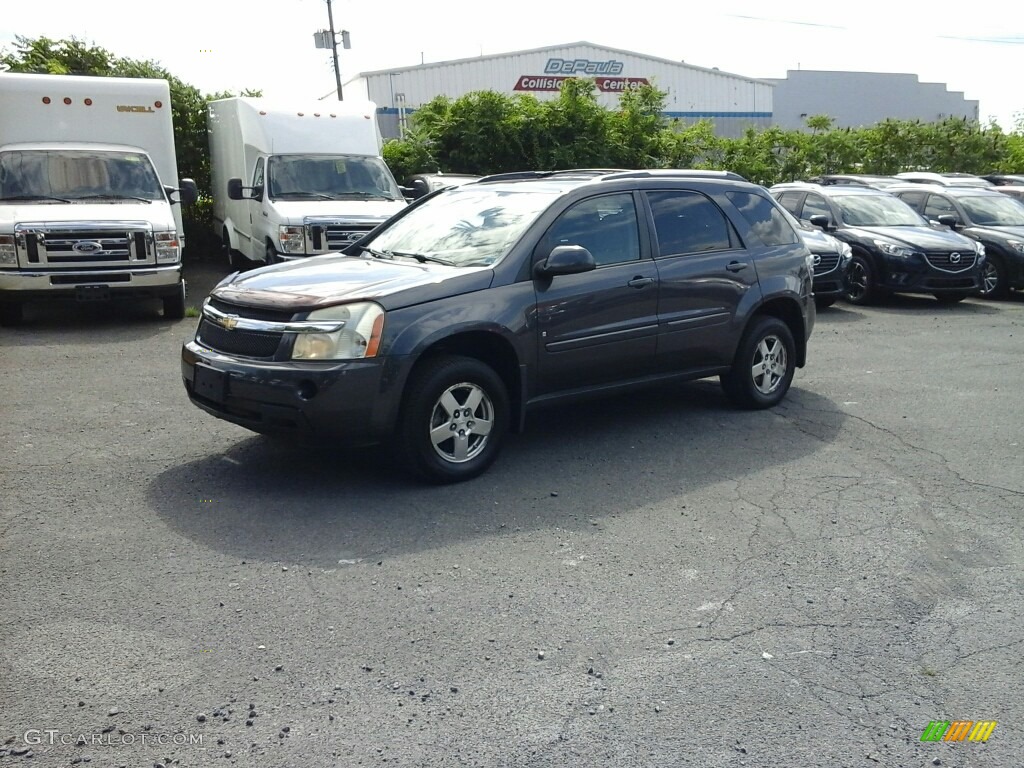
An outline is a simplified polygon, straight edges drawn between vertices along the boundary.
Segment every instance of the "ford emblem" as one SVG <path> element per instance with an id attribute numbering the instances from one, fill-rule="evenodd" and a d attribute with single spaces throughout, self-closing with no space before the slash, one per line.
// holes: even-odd
<path id="1" fill-rule="evenodd" d="M 363 238 L 364 233 L 360 232 L 348 232 L 345 239 L 349 242 L 355 242 Z"/>
<path id="2" fill-rule="evenodd" d="M 950 254 L 949 260 L 951 264 L 956 264 L 960 263 L 961 259 L 961 254 L 958 252 L 954 252 Z"/>
<path id="3" fill-rule="evenodd" d="M 103 250 L 103 247 L 101 243 L 94 241 L 79 241 L 72 246 L 72 250 L 78 253 L 85 254 L 92 254 Z"/>

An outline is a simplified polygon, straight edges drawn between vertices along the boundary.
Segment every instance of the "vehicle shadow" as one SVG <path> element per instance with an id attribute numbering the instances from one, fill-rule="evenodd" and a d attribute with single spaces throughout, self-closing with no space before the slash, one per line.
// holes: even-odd
<path id="1" fill-rule="evenodd" d="M 242 440 L 226 452 L 207 455 L 169 469 L 154 478 L 147 489 L 148 503 L 170 529 L 202 545 L 246 561 L 285 562 L 323 568 L 337 567 L 340 561 L 359 561 L 440 549 L 456 542 L 504 535 L 512 530 L 590 529 L 606 518 L 671 500 L 710 484 L 740 478 L 795 461 L 835 439 L 846 417 L 828 398 L 794 387 L 783 404 L 771 411 L 738 411 L 728 405 L 715 382 L 699 382 L 627 396 L 549 409 L 532 415 L 526 434 L 511 436 L 499 461 L 479 479 L 451 486 L 427 486 L 405 479 L 384 450 L 362 451 L 292 445 L 258 437 Z"/>
<path id="2" fill-rule="evenodd" d="M 887 297 L 879 303 L 871 306 L 872 311 L 885 314 L 904 314 L 910 312 L 926 311 L 944 315 L 973 316 L 998 313 L 999 311 L 994 302 L 979 298 L 972 297 L 955 304 L 942 304 L 933 297 L 917 295 L 894 294 Z"/>
<path id="3" fill-rule="evenodd" d="M 826 325 L 834 323 L 849 323 L 858 322 L 864 319 L 865 315 L 863 310 L 852 305 L 841 304 L 837 303 L 829 307 L 817 310 L 816 319 L 816 323 L 821 323 Z"/>

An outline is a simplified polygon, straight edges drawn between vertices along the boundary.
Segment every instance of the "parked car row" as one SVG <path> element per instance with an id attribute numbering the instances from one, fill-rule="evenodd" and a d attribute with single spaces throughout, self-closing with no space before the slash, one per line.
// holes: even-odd
<path id="1" fill-rule="evenodd" d="M 775 185 L 769 191 L 797 219 L 820 229 L 850 247 L 849 269 L 843 274 L 845 299 L 855 304 L 870 304 L 890 293 L 930 293 L 943 303 L 955 303 L 973 294 L 994 299 L 1006 298 L 1011 290 L 1024 288 L 1024 204 L 999 192 L 1015 185 L 1011 177 L 999 177 L 1002 187 L 988 179 L 962 174 L 937 174 L 910 172 L 891 177 L 846 175 L 817 177 L 816 182 L 794 182 Z M 818 305 L 832 303 L 826 297 Z"/>

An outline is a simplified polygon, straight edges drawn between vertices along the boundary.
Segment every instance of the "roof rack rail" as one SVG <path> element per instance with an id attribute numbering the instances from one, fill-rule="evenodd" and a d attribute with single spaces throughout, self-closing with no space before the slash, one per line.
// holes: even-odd
<path id="1" fill-rule="evenodd" d="M 541 171 L 527 171 L 509 172 L 487 175 L 477 180 L 477 183 L 500 181 L 549 178 L 555 176 L 587 175 L 591 176 L 618 173 L 624 169 L 597 169 L 585 168 L 583 169 L 568 169 Z"/>
<path id="2" fill-rule="evenodd" d="M 638 170 L 615 172 L 608 176 L 608 180 L 615 179 L 638 178 L 679 177 L 696 177 L 728 179 L 738 181 L 748 181 L 746 178 L 734 172 L 726 170 L 698 169 L 650 169 L 646 170 Z"/>

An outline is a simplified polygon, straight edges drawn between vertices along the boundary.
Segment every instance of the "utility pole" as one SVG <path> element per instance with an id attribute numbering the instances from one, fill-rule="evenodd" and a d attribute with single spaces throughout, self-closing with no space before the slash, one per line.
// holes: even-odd
<path id="1" fill-rule="evenodd" d="M 334 26 L 332 8 L 332 0 L 326 0 L 328 10 L 330 39 L 337 89 L 337 97 L 339 101 L 343 100 L 339 63 L 338 59 L 336 35 Z"/>

